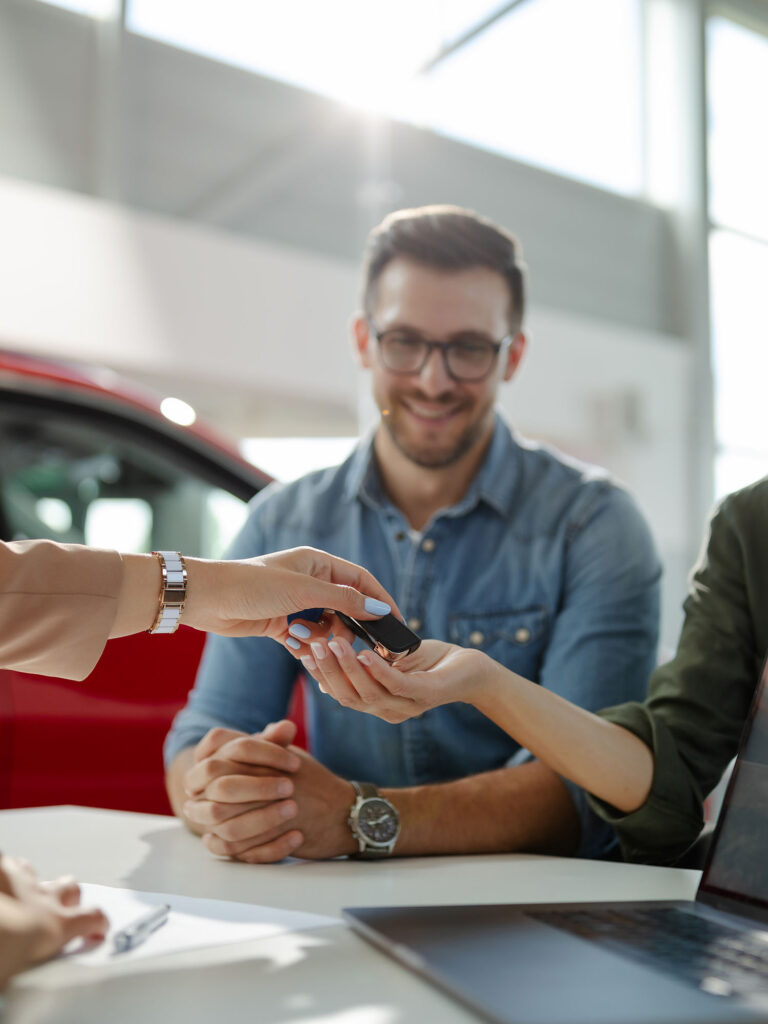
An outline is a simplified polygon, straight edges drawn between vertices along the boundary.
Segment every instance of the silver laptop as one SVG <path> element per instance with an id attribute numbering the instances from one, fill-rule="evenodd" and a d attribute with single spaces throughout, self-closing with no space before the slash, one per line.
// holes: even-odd
<path id="1" fill-rule="evenodd" d="M 703 1024 L 707 1022 L 768 1021 L 768 666 L 766 662 L 748 719 L 695 901 L 675 901 L 372 908 L 350 908 L 343 911 L 348 922 L 366 939 L 491 1021 L 503 1024 Z"/>

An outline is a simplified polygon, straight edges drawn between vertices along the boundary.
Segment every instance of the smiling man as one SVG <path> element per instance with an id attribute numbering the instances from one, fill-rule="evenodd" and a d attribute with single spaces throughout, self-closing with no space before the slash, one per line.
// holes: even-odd
<path id="1" fill-rule="evenodd" d="M 381 420 L 343 465 L 261 492 L 230 555 L 237 558 L 308 543 L 366 566 L 396 598 L 409 625 L 421 635 L 481 649 L 508 668 L 591 710 L 642 697 L 656 658 L 659 564 L 645 523 L 630 496 L 600 471 L 516 436 L 494 410 L 499 385 L 514 376 L 523 355 L 524 271 L 518 244 L 507 232 L 469 211 L 453 207 L 428 207 L 391 214 L 370 235 L 364 269 L 363 309 L 352 324 L 360 364 L 369 372 Z M 529 850 L 599 856 L 607 852 L 612 833 L 588 811 L 584 794 L 538 762 L 468 704 L 447 705 L 396 726 L 338 705 L 309 678 L 304 680 L 310 752 L 296 750 L 289 769 L 276 748 L 291 744 L 295 728 L 284 720 L 295 684 L 297 663 L 285 649 L 267 640 L 211 638 L 195 685 L 166 742 L 167 783 L 174 808 L 213 853 L 259 864 L 291 855 L 319 858 Z M 295 622 L 295 635 L 305 639 L 306 628 Z"/>

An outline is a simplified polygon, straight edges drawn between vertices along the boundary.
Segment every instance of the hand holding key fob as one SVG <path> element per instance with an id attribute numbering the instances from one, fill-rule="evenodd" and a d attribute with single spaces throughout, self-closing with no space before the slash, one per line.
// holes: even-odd
<path id="1" fill-rule="evenodd" d="M 407 627 L 394 615 L 390 613 L 377 620 L 360 621 L 338 611 L 334 611 L 339 619 L 357 636 L 361 639 L 381 657 L 389 663 L 393 663 L 416 650 L 421 642 L 421 638 Z M 301 611 L 288 616 L 288 622 L 298 619 L 317 622 L 321 619 L 325 609 L 315 608 Z"/>
<path id="2" fill-rule="evenodd" d="M 381 619 L 361 621 L 336 610 L 337 617 L 357 636 L 373 649 L 375 653 L 391 664 L 412 653 L 420 646 L 421 638 L 411 630 L 392 613 L 385 615 Z"/>

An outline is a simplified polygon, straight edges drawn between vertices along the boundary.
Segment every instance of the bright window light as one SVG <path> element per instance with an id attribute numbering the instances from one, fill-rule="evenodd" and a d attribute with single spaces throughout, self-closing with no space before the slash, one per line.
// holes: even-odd
<path id="1" fill-rule="evenodd" d="M 719 499 L 734 491 L 742 488 L 768 474 L 768 453 L 761 457 L 741 454 L 730 451 L 723 451 L 716 457 L 715 466 L 715 498 Z"/>
<path id="2" fill-rule="evenodd" d="M 205 538 L 204 549 L 207 557 L 218 558 L 222 556 L 244 523 L 247 517 L 247 504 L 226 491 L 218 489 L 211 491 L 207 498 L 206 505 L 207 514 L 204 521 Z"/>
<path id="3" fill-rule="evenodd" d="M 768 307 L 765 303 L 765 289 L 768 278 L 768 246 L 726 231 L 712 231 L 710 243 L 710 258 L 712 289 L 713 368 L 715 383 L 715 418 L 717 443 L 732 459 L 727 470 L 721 466 L 718 472 L 721 479 L 736 467 L 754 466 L 756 470 L 768 461 L 768 419 L 766 415 L 765 392 L 768 375 Z"/>
<path id="4" fill-rule="evenodd" d="M 768 474 L 768 418 L 765 411 L 765 383 L 768 372 L 768 308 L 764 300 L 768 269 L 768 206 L 764 198 L 768 175 L 768 136 L 764 129 L 764 98 L 768 93 L 768 37 L 717 16 L 708 20 L 708 111 L 710 174 L 710 218 L 719 227 L 710 232 L 711 317 L 715 402 L 715 428 L 718 451 L 715 463 L 715 487 L 718 498 Z"/>
<path id="5" fill-rule="evenodd" d="M 131 30 L 358 106 L 379 108 L 393 84 L 406 80 L 434 53 L 442 40 L 436 29 L 434 4 L 414 4 L 412 0 L 390 0 L 386 5 L 356 0 L 286 0 L 268 5 L 239 0 L 131 0 L 126 23 Z"/>
<path id="6" fill-rule="evenodd" d="M 282 482 L 288 482 L 314 470 L 338 464 L 348 456 L 359 438 L 353 437 L 302 438 L 290 437 L 288 438 L 254 438 L 244 439 L 241 443 L 241 450 L 245 458 L 276 479 Z"/>
<path id="7" fill-rule="evenodd" d="M 640 35 L 640 15 L 637 0 L 540 0 L 522 5 L 423 78 L 421 104 L 424 123 L 449 136 L 626 194 L 639 193 L 642 186 Z"/>
<path id="8" fill-rule="evenodd" d="M 120 0 L 41 0 L 49 5 L 59 7 L 80 14 L 104 20 L 117 17 L 120 12 Z"/>
<path id="9" fill-rule="evenodd" d="M 768 96 L 768 38 L 721 18 L 712 18 L 708 27 L 710 187 L 712 219 L 719 225 L 733 228 L 768 241 L 768 203 L 765 198 L 768 179 L 768 132 L 765 127 L 765 103 Z"/>
<path id="10" fill-rule="evenodd" d="M 445 0 L 441 4 L 396 0 L 383 4 L 362 0 L 285 0 L 269 6 L 245 0 L 131 0 L 126 23 L 132 31 L 312 90 L 351 105 L 427 127 L 459 139 L 624 193 L 639 193 L 642 182 L 640 114 L 640 0 L 528 0 L 423 74 L 418 72 L 447 45 L 503 7 L 501 0 Z"/>
<path id="11" fill-rule="evenodd" d="M 153 518 L 151 506 L 144 500 L 139 498 L 126 498 L 114 499 L 105 498 L 94 500 L 89 504 L 86 515 L 84 535 L 85 543 L 96 547 L 115 548 L 127 553 L 140 553 L 150 549 Z"/>
<path id="12" fill-rule="evenodd" d="M 63 499 L 53 498 L 41 498 L 36 502 L 35 511 L 40 520 L 53 531 L 61 534 L 65 533 L 71 529 L 73 520 L 71 507 Z"/>

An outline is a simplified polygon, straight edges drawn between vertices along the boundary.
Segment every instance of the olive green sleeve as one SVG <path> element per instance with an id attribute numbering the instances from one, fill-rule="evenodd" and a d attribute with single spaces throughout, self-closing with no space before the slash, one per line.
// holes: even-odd
<path id="1" fill-rule="evenodd" d="M 593 810 L 614 826 L 626 860 L 665 863 L 676 860 L 697 837 L 703 825 L 703 802 L 735 755 L 758 675 L 768 636 L 755 624 L 768 618 L 768 480 L 763 485 L 727 498 L 712 520 L 706 550 L 694 572 L 685 606 L 685 619 L 676 656 L 653 673 L 646 702 L 639 704 L 626 704 L 600 711 L 601 716 L 637 734 L 653 751 L 655 763 L 652 789 L 644 805 L 625 815 L 591 796 Z"/>

